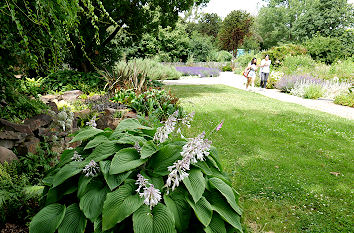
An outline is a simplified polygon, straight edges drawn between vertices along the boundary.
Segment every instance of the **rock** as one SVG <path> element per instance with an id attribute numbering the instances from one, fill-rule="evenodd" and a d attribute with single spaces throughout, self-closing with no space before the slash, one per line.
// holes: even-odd
<path id="1" fill-rule="evenodd" d="M 42 127 L 48 126 L 52 121 L 52 117 L 46 114 L 40 114 L 24 121 L 24 124 L 29 126 L 32 132 Z"/>
<path id="2" fill-rule="evenodd" d="M 56 113 L 59 113 L 59 111 L 56 103 L 52 101 L 49 101 L 46 105 L 50 107 L 50 109 Z"/>
<path id="3" fill-rule="evenodd" d="M 79 90 L 74 90 L 72 91 L 68 91 L 64 92 L 63 96 L 62 94 L 62 99 L 66 101 L 73 101 L 77 100 L 79 96 L 83 94 L 83 92 Z"/>
<path id="4" fill-rule="evenodd" d="M 77 118 L 77 117 L 82 118 L 90 114 L 91 112 L 91 110 L 89 109 L 86 109 L 82 110 L 78 112 L 74 112 L 74 117 Z"/>
<path id="5" fill-rule="evenodd" d="M 11 149 L 15 146 L 16 146 L 20 143 L 24 142 L 27 135 L 28 134 L 18 132 L 10 131 L 1 131 L 0 134 L 0 146 L 10 149 Z"/>
<path id="6" fill-rule="evenodd" d="M 17 156 L 10 150 L 4 147 L 0 146 L 0 163 L 2 163 L 2 165 L 5 161 L 9 163 L 14 160 L 18 160 Z"/>
<path id="7" fill-rule="evenodd" d="M 101 97 L 100 95 L 96 94 L 90 97 L 88 97 L 88 100 L 94 101 L 98 101 Z"/>
<path id="8" fill-rule="evenodd" d="M 16 149 L 17 149 L 18 153 L 23 156 L 29 153 L 35 154 L 37 153 L 37 149 L 40 145 L 40 140 L 37 138 L 33 136 L 28 138 L 27 139 L 27 140 L 19 145 Z"/>
<path id="9" fill-rule="evenodd" d="M 41 96 L 40 99 L 42 102 L 46 103 L 46 104 L 50 102 L 54 102 L 54 100 L 59 98 L 59 96 L 57 95 L 46 94 L 48 95 Z"/>
<path id="10" fill-rule="evenodd" d="M 18 124 L 12 123 L 6 120 L 2 119 L 0 119 L 0 126 L 3 126 L 5 129 L 6 130 L 14 131 L 24 133 L 28 135 L 34 135 L 32 131 L 28 125 Z"/>
<path id="11" fill-rule="evenodd" d="M 119 118 L 114 118 L 114 114 L 117 110 L 116 109 L 108 108 L 106 109 L 105 109 L 104 113 L 99 116 L 98 118 L 99 118 L 96 123 L 97 123 L 97 128 L 101 129 L 110 128 L 114 130 L 117 126 L 119 124 L 120 120 Z"/>
<path id="12" fill-rule="evenodd" d="M 133 112 L 129 111 L 131 112 L 128 112 L 124 114 L 124 118 L 137 118 L 137 113 Z"/>

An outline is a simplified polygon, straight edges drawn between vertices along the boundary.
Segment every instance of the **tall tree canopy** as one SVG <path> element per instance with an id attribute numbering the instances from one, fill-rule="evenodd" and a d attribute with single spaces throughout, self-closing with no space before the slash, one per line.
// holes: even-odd
<path id="1" fill-rule="evenodd" d="M 347 0 L 268 0 L 266 6 L 261 9 L 256 20 L 257 30 L 260 35 L 263 39 L 263 48 L 268 48 L 276 45 L 280 43 L 295 42 L 301 42 L 311 38 L 315 35 L 337 37 L 343 34 L 346 29 L 353 27 L 353 5 L 347 3 Z"/>
<path id="2" fill-rule="evenodd" d="M 237 49 L 242 43 L 245 37 L 250 34 L 250 30 L 254 19 L 250 14 L 243 11 L 238 10 L 236 11 L 232 11 L 224 20 L 220 29 L 218 36 L 221 48 L 227 50 L 232 50 L 234 57 L 236 57 Z"/>
<path id="3" fill-rule="evenodd" d="M 40 74 L 60 68 L 64 60 L 73 68 L 85 71 L 108 64 L 113 60 L 111 56 L 115 48 L 111 42 L 122 28 L 135 40 L 139 40 L 145 32 L 155 30 L 160 25 L 164 27 L 173 26 L 178 19 L 178 12 L 187 10 L 192 6 L 206 3 L 210 0 L 107 0 L 103 1 L 97 0 L 58 0 L 54 1 L 42 0 L 33 1 L 11 0 L 0 1 L 0 38 L 1 42 L 0 47 L 0 61 L 2 65 L 10 63 L 18 67 L 23 67 L 28 70 L 34 70 Z"/>

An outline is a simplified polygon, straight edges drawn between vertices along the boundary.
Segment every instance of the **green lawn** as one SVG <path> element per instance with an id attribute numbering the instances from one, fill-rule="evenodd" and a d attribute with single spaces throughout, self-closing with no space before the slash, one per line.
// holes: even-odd
<path id="1" fill-rule="evenodd" d="M 354 232 L 353 214 L 354 206 L 353 198 L 354 162 L 354 121 L 348 120 L 293 104 L 279 101 L 254 93 L 247 92 L 229 87 L 219 85 L 217 86 L 168 86 L 172 93 L 179 97 L 184 108 L 188 111 L 195 111 L 196 115 L 189 136 L 196 135 L 203 130 L 210 131 L 220 120 L 225 120 L 223 128 L 211 137 L 214 146 L 218 148 L 225 170 L 229 173 L 235 188 L 240 192 L 240 203 L 244 210 L 244 226 L 250 232 Z M 338 176 L 330 174 L 338 171 Z"/>

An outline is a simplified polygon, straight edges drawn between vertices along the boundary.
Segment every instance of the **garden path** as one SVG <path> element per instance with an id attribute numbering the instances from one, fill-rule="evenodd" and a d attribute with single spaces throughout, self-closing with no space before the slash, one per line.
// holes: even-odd
<path id="1" fill-rule="evenodd" d="M 321 99 L 317 100 L 309 99 L 303 99 L 303 98 L 283 93 L 276 89 L 262 89 L 256 88 L 252 91 L 271 98 L 280 100 L 286 102 L 295 103 L 306 107 L 312 109 L 318 110 L 349 119 L 354 120 L 354 108 L 339 105 L 335 104 L 330 100 Z M 240 89 L 245 90 L 245 86 L 246 80 L 243 76 L 235 74 L 231 72 L 221 72 L 219 77 L 198 78 L 190 77 L 185 77 L 179 80 L 164 80 L 163 83 L 167 85 L 212 85 L 221 84 L 233 87 Z"/>

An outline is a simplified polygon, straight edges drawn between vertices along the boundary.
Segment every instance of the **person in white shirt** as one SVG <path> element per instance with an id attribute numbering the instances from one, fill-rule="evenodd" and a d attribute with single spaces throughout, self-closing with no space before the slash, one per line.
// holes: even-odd
<path id="1" fill-rule="evenodd" d="M 261 66 L 260 73 L 261 78 L 260 87 L 262 88 L 266 88 L 266 86 L 270 71 L 271 60 L 269 60 L 269 55 L 267 55 L 266 54 L 265 59 L 264 58 L 261 62 L 260 68 Z"/>

